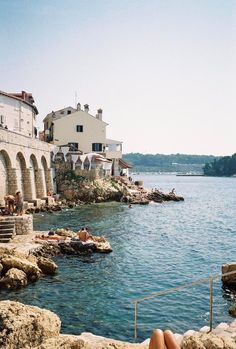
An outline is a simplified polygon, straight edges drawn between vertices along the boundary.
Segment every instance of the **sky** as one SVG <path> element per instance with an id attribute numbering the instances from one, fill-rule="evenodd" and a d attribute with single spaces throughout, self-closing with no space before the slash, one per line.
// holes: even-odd
<path id="1" fill-rule="evenodd" d="M 104 120 L 108 123 L 107 138 L 123 141 L 123 152 L 159 153 L 168 154 L 172 153 L 230 155 L 236 153 L 236 0 L 63 0 L 0 0 L 0 90 L 7 92 L 27 91 L 32 92 L 39 111 L 38 124 L 42 128 L 42 119 L 50 112 L 76 103 L 89 104 L 91 113 L 95 115 L 98 108 L 102 107 Z"/>

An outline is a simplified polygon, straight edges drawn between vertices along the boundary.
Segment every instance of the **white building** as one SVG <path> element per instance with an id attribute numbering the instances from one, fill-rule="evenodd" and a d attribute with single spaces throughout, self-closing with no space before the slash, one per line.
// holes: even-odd
<path id="1" fill-rule="evenodd" d="M 29 201 L 40 199 L 46 196 L 48 191 L 52 190 L 51 159 L 51 153 L 53 146 L 36 138 L 36 129 L 35 125 L 38 112 L 33 99 L 32 95 L 23 91 L 20 93 L 8 93 L 0 91 L 0 179 L 0 205 L 4 203 L 3 199 L 6 194 L 14 194 L 18 189 L 22 192 L 24 200 Z"/>
<path id="2" fill-rule="evenodd" d="M 44 136 L 46 141 L 59 146 L 63 146 L 68 145 L 71 151 L 79 151 L 85 154 L 93 152 L 98 153 L 113 161 L 113 175 L 119 175 L 119 161 L 122 157 L 122 142 L 106 138 L 106 131 L 107 123 L 103 121 L 103 113 L 102 109 L 98 109 L 96 116 L 90 115 L 88 104 L 84 105 L 84 110 L 80 109 L 82 105 L 78 104 L 76 109 L 68 107 L 48 114 L 43 121 L 44 123 Z"/>
<path id="3" fill-rule="evenodd" d="M 34 100 L 31 94 L 24 91 L 20 93 L 6 93 L 0 90 L 0 127 L 6 127 L 8 130 L 13 131 L 26 136 L 33 137 L 37 136 L 37 130 L 35 126 L 36 120 L 36 115 L 38 114 L 38 110 L 34 104 Z"/>

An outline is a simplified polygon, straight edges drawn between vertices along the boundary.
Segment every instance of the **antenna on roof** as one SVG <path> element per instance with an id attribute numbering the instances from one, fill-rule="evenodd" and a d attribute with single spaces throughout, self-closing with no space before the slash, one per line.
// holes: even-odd
<path id="1" fill-rule="evenodd" d="M 78 98 L 77 91 L 75 91 L 75 108 L 77 108 Z"/>

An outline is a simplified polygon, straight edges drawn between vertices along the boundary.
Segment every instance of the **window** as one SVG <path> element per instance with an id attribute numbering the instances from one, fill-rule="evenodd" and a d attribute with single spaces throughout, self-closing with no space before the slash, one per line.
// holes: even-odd
<path id="1" fill-rule="evenodd" d="M 92 143 L 92 151 L 102 151 L 102 143 Z"/>
<path id="2" fill-rule="evenodd" d="M 0 123 L 3 124 L 4 122 L 4 116 L 2 114 L 0 117 Z"/>
<path id="3" fill-rule="evenodd" d="M 75 142 L 70 142 L 68 143 L 69 149 L 69 151 L 78 151 L 79 147 L 79 144 Z"/>
<path id="4" fill-rule="evenodd" d="M 71 110 L 67 110 L 67 115 L 70 114 L 71 114 Z"/>
<path id="5" fill-rule="evenodd" d="M 83 132 L 83 125 L 76 125 L 76 131 L 79 132 Z"/>

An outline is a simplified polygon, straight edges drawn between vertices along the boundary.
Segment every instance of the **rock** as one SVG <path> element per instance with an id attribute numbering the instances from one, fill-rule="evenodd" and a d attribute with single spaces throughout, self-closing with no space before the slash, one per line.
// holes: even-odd
<path id="1" fill-rule="evenodd" d="M 75 232 L 72 231 L 72 230 L 61 228 L 62 229 L 58 229 L 60 228 L 56 229 L 55 233 L 60 236 L 71 237 L 75 236 L 76 235 Z"/>
<path id="2" fill-rule="evenodd" d="M 202 327 L 199 331 L 199 332 L 204 333 L 208 333 L 210 331 L 210 327 L 209 326 L 206 326 Z"/>
<path id="3" fill-rule="evenodd" d="M 190 336 L 192 336 L 197 332 L 193 330 L 189 330 L 185 332 L 184 335 L 185 337 Z"/>
<path id="4" fill-rule="evenodd" d="M 17 257 L 13 256 L 6 256 L 1 259 L 1 262 L 3 266 L 5 271 L 6 271 L 12 268 L 16 268 L 23 271 L 27 276 L 28 280 L 33 281 L 34 281 L 38 280 L 41 275 L 41 271 L 38 267 L 38 266 L 32 263 L 25 259 L 21 259 Z"/>
<path id="5" fill-rule="evenodd" d="M 83 340 L 78 338 L 78 336 L 68 335 L 59 335 L 61 336 L 51 338 L 47 340 L 36 349 L 80 349 L 84 348 L 85 349 L 85 344 Z"/>
<path id="6" fill-rule="evenodd" d="M 199 337 L 197 336 L 186 336 L 188 337 L 184 337 L 182 343 L 182 349 L 206 349 L 206 348 Z"/>
<path id="7" fill-rule="evenodd" d="M 222 279 L 223 285 L 228 287 L 231 288 L 236 288 L 236 270 L 236 263 L 230 263 L 222 265 Z M 223 274 L 228 273 L 230 272 L 235 272 L 235 273 L 231 274 L 232 275 L 223 276 Z"/>
<path id="8" fill-rule="evenodd" d="M 229 313 L 231 316 L 236 317 L 236 303 L 235 303 L 231 305 L 229 309 Z"/>
<path id="9" fill-rule="evenodd" d="M 97 242 L 95 241 L 96 248 L 96 252 L 105 253 L 109 253 L 113 251 L 109 242 L 108 241 L 102 242 Z"/>
<path id="10" fill-rule="evenodd" d="M 137 344 L 119 341 L 117 340 L 106 338 L 94 335 L 91 333 L 87 333 L 85 332 L 78 336 L 67 336 L 69 335 L 62 336 L 62 335 L 58 338 L 59 342 L 57 342 L 57 346 L 45 347 L 41 347 L 40 349 L 63 348 L 67 349 L 71 348 L 80 349 L 136 349 L 148 349 L 148 345 L 146 344 Z M 58 346 L 58 343 L 62 343 L 62 339 L 67 345 L 72 342 L 74 346 Z M 53 340 L 52 340 L 47 341 L 53 344 Z M 56 342 L 54 338 L 54 340 L 54 345 Z"/>
<path id="11" fill-rule="evenodd" d="M 41 257 L 39 257 L 37 261 L 37 264 L 38 266 L 45 275 L 53 275 L 57 272 L 58 266 L 51 260 L 47 258 Z"/>
<path id="12" fill-rule="evenodd" d="M 3 266 L 0 262 L 0 276 L 1 278 L 1 274 L 3 269 Z"/>
<path id="13" fill-rule="evenodd" d="M 43 242 L 39 248 L 33 250 L 32 253 L 35 257 L 41 257 L 41 256 L 46 258 L 49 257 L 59 255 L 61 254 L 61 249 L 59 244 L 55 242 L 56 243 L 50 242 Z"/>
<path id="14" fill-rule="evenodd" d="M 235 338 L 225 337 L 221 337 L 220 335 L 216 335 L 211 333 L 205 334 L 201 334 L 197 334 L 192 336 L 188 336 L 183 338 L 182 347 L 182 349 L 236 349 L 236 343 L 234 339 Z"/>
<path id="15" fill-rule="evenodd" d="M 69 242 L 61 242 L 60 245 L 60 250 L 62 254 L 65 254 L 72 255 L 76 254 L 74 249 L 73 246 L 71 246 Z"/>
<path id="16" fill-rule="evenodd" d="M 50 311 L 33 306 L 27 306 L 17 302 L 9 301 L 0 301 L 0 348 L 15 349 L 22 349 L 39 347 L 43 342 L 50 338 L 59 336 L 61 323 L 58 316 Z"/>
<path id="17" fill-rule="evenodd" d="M 17 289 L 23 287 L 25 287 L 27 284 L 27 275 L 21 270 L 14 268 L 10 268 L 5 275 L 0 281 L 0 288 L 11 289 Z"/>

